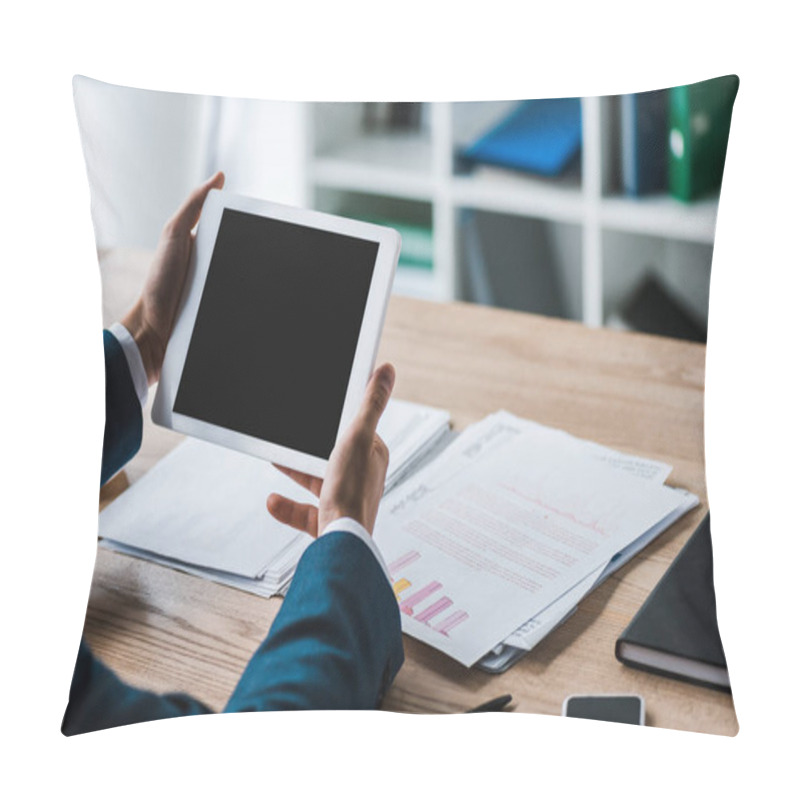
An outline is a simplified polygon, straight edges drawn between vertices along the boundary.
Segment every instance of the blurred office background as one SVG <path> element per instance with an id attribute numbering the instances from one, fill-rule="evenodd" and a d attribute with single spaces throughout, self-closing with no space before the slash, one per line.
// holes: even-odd
<path id="1" fill-rule="evenodd" d="M 154 248 L 163 224 L 192 187 L 219 168 L 225 171 L 229 191 L 392 225 L 402 233 L 404 245 L 393 291 L 434 301 L 462 300 L 577 320 L 592 326 L 609 325 L 704 342 L 707 328 L 709 284 L 720 182 L 737 79 L 732 77 L 639 95 L 541 101 L 434 103 L 292 103 L 172 94 L 117 87 L 84 78 L 75 79 L 75 100 L 92 191 L 92 215 L 100 254 Z"/>

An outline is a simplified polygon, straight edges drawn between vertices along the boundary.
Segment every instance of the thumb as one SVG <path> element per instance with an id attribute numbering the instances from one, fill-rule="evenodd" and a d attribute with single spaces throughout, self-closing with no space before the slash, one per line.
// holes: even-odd
<path id="1" fill-rule="evenodd" d="M 360 423 L 369 429 L 370 433 L 374 434 L 379 420 L 387 405 L 395 382 L 395 371 L 393 366 L 387 363 L 382 365 L 374 371 L 367 386 L 366 392 L 360 409 L 359 416 Z"/>

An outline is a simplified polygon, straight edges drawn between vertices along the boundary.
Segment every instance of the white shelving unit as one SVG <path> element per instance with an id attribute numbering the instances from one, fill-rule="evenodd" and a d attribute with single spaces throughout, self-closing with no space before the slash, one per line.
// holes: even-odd
<path id="1" fill-rule="evenodd" d="M 460 147 L 509 110 L 511 103 L 426 103 L 419 133 L 366 133 L 362 125 L 363 103 L 309 104 L 304 112 L 307 134 L 306 205 L 337 213 L 353 213 L 353 209 L 386 209 L 400 219 L 426 219 L 433 228 L 433 270 L 399 269 L 394 290 L 434 300 L 470 299 L 461 241 L 463 212 L 475 212 L 508 225 L 538 225 L 546 234 L 552 251 L 550 257 L 571 287 L 571 310 L 566 314 L 594 327 L 602 324 L 645 268 L 655 268 L 680 285 L 687 270 L 694 270 L 693 289 L 709 280 L 718 199 L 714 198 L 687 205 L 664 195 L 633 200 L 620 194 L 617 98 L 585 98 L 582 102 L 583 141 L 580 176 L 551 180 L 486 169 L 458 175 L 454 157 Z M 695 304 L 698 317 L 707 306 L 707 289 Z M 521 266 L 534 254 L 518 252 Z M 492 270 L 491 253 L 486 262 Z"/>

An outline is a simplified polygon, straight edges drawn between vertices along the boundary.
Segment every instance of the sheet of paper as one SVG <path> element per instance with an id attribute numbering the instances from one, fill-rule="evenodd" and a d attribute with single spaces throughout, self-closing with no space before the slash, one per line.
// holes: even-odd
<path id="1" fill-rule="evenodd" d="M 316 503 L 316 498 L 263 460 L 196 439 L 187 439 L 99 514 L 100 536 L 127 546 L 140 555 L 158 556 L 163 564 L 169 561 L 251 580 L 262 580 L 258 592 L 263 594 L 263 587 L 283 586 L 282 577 L 288 570 L 289 578 L 303 549 L 288 550 L 298 535 L 310 542 L 310 538 L 276 522 L 266 510 L 266 498 L 273 491 L 305 503 Z M 394 479 L 449 429 L 449 413 L 440 409 L 392 399 L 377 428 L 390 450 L 390 467 L 386 480 Z M 294 562 L 287 567 L 280 562 L 283 552 L 297 552 Z M 269 574 L 273 566 L 281 567 L 281 575 Z"/>
<path id="2" fill-rule="evenodd" d="M 540 642 L 572 612 L 576 606 L 593 588 L 605 569 L 605 565 L 601 565 L 592 571 L 577 584 L 548 606 L 544 611 L 528 620 L 512 634 L 504 640 L 503 644 L 525 650 L 531 650 Z"/>
<path id="3" fill-rule="evenodd" d="M 681 516 L 696 506 L 699 502 L 697 497 L 681 489 L 673 489 L 680 501 L 680 505 L 660 522 L 618 553 L 606 564 L 593 571 L 539 614 L 529 620 L 504 640 L 503 644 L 526 650 L 531 650 L 568 616 L 575 606 L 593 589 L 645 547 Z"/>
<path id="4" fill-rule="evenodd" d="M 624 564 L 681 516 L 686 513 L 698 503 L 697 497 L 681 489 L 673 489 L 682 497 L 682 502 L 674 512 L 614 556 L 605 566 L 595 570 L 541 613 L 527 621 L 504 641 L 503 645 L 530 650 L 546 637 L 572 610 L 595 585 Z M 618 452 L 589 441 L 583 441 L 586 451 L 609 466 L 651 483 L 663 484 L 671 471 L 670 465 Z"/>
<path id="5" fill-rule="evenodd" d="M 314 497 L 265 461 L 197 439 L 187 439 L 99 514 L 99 532 L 101 536 L 137 549 L 189 564 L 254 579 L 261 577 L 268 567 L 296 538 L 298 532 L 279 523 L 266 511 L 266 499 L 271 492 L 278 492 L 307 504 Z"/>
<path id="6" fill-rule="evenodd" d="M 558 445 L 576 448 L 596 459 L 633 475 L 662 485 L 672 470 L 671 465 L 638 456 L 623 453 L 587 440 L 579 439 L 564 431 L 520 418 L 505 411 L 498 411 L 469 426 L 435 461 L 426 465 L 425 483 L 431 490 L 445 482 L 461 469 L 497 450 L 502 449 L 524 433 L 530 433 L 549 441 L 551 445 Z M 423 477 L 421 472 L 415 479 Z"/>
<path id="7" fill-rule="evenodd" d="M 415 403 L 395 399 L 390 401 L 378 424 L 377 433 L 385 441 L 390 453 L 390 458 L 385 482 L 386 492 L 392 489 L 413 467 L 416 462 L 449 430 L 450 416 L 447 411 Z"/>
<path id="8" fill-rule="evenodd" d="M 527 429 L 513 418 L 485 421 L 463 436 L 436 462 L 386 497 L 376 527 L 376 539 L 392 574 L 406 632 L 429 643 L 469 666 L 530 618 L 541 611 L 679 505 L 672 490 L 640 480 L 597 459 L 587 459 L 585 450 L 558 431 Z"/>
<path id="9" fill-rule="evenodd" d="M 534 421 L 519 418 L 506 411 L 499 411 L 488 417 L 496 424 L 501 424 L 520 433 L 524 431 L 535 431 L 542 435 L 566 437 L 572 445 L 580 447 L 594 458 L 637 477 L 661 484 L 665 482 L 672 470 L 671 466 L 665 463 L 635 455 L 624 453 L 589 440 L 581 439 L 561 430 L 542 425 Z"/>
<path id="10" fill-rule="evenodd" d="M 313 540 L 309 537 L 299 534 L 286 556 L 286 560 L 291 563 L 291 569 L 280 579 L 271 579 L 266 575 L 261 579 L 252 579 L 210 569 L 201 568 L 128 547 L 112 540 L 104 539 L 99 542 L 100 547 L 151 561 L 176 570 L 256 595 L 268 598 L 278 595 L 285 595 L 297 564 L 305 549 Z"/>

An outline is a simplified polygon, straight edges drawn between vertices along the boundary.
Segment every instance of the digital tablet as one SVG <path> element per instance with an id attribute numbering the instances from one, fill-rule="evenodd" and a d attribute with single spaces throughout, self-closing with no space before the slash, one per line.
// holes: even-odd
<path id="1" fill-rule="evenodd" d="M 400 249 L 400 234 L 389 228 L 246 197 L 212 189 L 205 201 L 196 234 L 186 284 L 174 331 L 169 341 L 152 413 L 154 423 L 320 477 L 336 441 L 357 412 L 374 363 Z"/>

